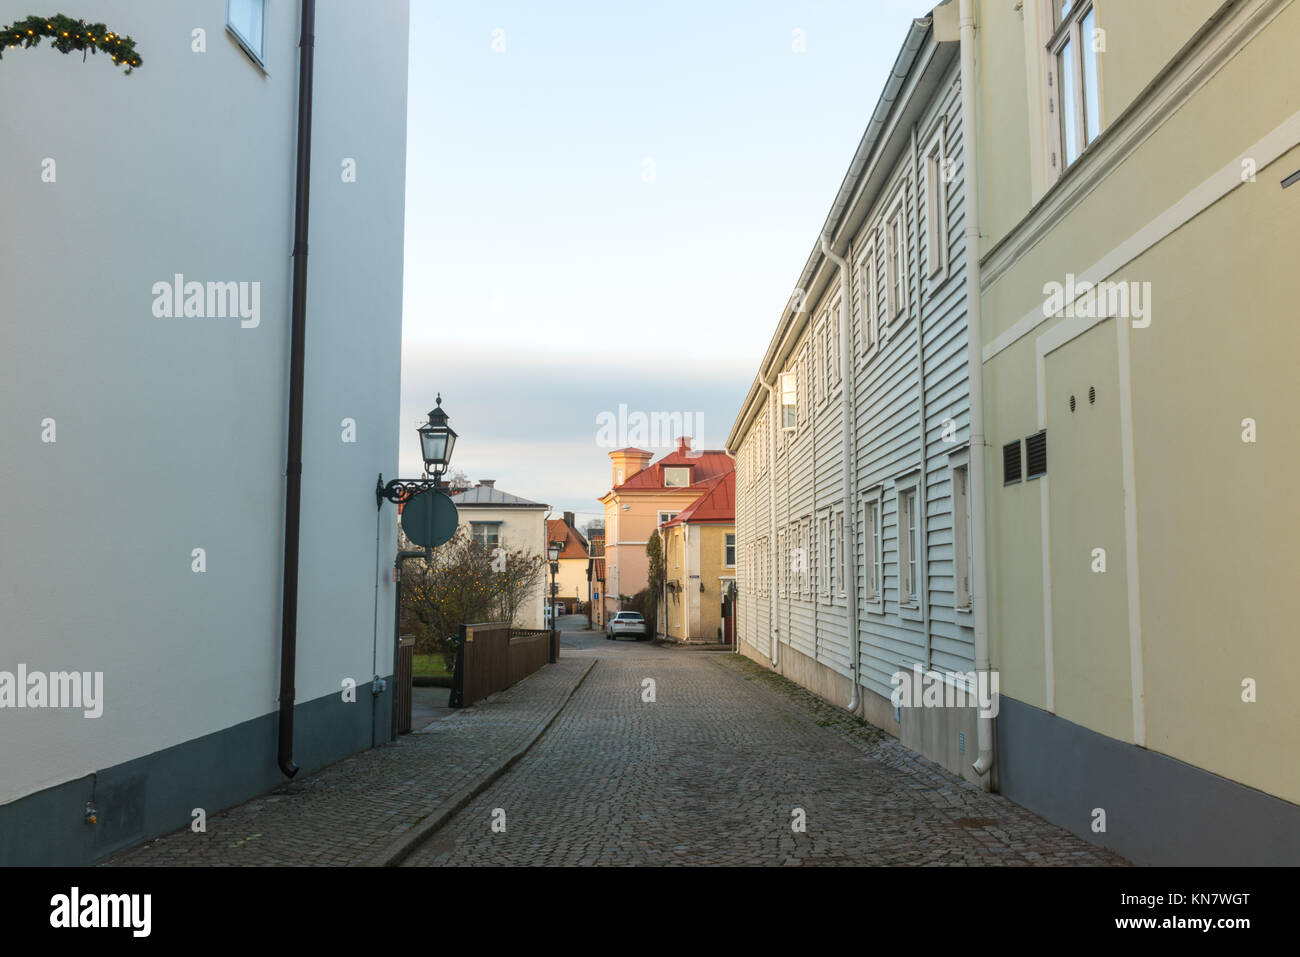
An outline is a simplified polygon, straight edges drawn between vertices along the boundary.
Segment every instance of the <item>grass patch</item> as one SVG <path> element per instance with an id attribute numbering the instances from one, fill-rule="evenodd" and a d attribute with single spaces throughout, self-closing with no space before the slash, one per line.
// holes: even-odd
<path id="1" fill-rule="evenodd" d="M 451 677 L 451 673 L 447 670 L 442 656 L 435 654 L 414 654 L 413 677 Z"/>

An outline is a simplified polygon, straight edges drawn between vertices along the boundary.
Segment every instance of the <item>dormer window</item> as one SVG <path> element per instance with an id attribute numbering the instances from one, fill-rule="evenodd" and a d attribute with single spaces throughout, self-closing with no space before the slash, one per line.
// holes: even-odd
<path id="1" fill-rule="evenodd" d="M 686 487 L 691 484 L 690 477 L 691 467 L 665 467 L 663 471 L 664 475 L 664 483 L 665 487 Z"/>

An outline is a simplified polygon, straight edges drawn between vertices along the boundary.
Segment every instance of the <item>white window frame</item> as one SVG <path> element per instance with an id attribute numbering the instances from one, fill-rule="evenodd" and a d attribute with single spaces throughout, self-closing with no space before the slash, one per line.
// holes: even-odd
<path id="1" fill-rule="evenodd" d="M 891 325 L 902 320 L 907 312 L 908 262 L 907 257 L 906 182 L 891 203 L 885 219 L 884 230 L 886 249 L 886 274 L 887 324 Z"/>
<path id="2" fill-rule="evenodd" d="M 898 484 L 896 489 L 897 503 L 896 519 L 897 531 L 898 596 L 900 608 L 919 609 L 920 599 L 919 482 L 909 482 Z"/>
<path id="3" fill-rule="evenodd" d="M 930 287 L 931 291 L 947 278 L 949 269 L 948 230 L 948 193 L 944 175 L 947 159 L 947 146 L 946 139 L 947 117 L 943 116 L 923 152 L 925 159 L 926 197 L 927 277 L 932 281 Z"/>
<path id="4" fill-rule="evenodd" d="M 858 264 L 858 295 L 860 336 L 863 356 L 869 357 L 876 352 L 879 342 L 879 315 L 877 295 L 877 284 L 876 242 L 874 236 L 868 242 Z"/>
<path id="5" fill-rule="evenodd" d="M 953 579 L 954 607 L 956 611 L 971 612 L 973 604 L 973 555 L 971 549 L 971 504 L 969 494 L 969 458 L 963 454 L 949 456 L 949 465 L 952 494 Z"/>
<path id="6" fill-rule="evenodd" d="M 835 595 L 839 598 L 845 598 L 846 558 L 848 553 L 844 532 L 845 527 L 843 507 L 833 510 L 831 526 L 832 532 L 831 552 L 834 565 L 832 576 Z"/>
<path id="7" fill-rule="evenodd" d="M 795 431 L 798 426 L 798 377 L 797 372 L 792 370 L 781 373 L 778 380 L 781 415 L 780 427 L 782 432 L 788 432 Z"/>
<path id="8" fill-rule="evenodd" d="M 676 517 L 679 513 L 665 510 L 660 510 L 658 513 L 658 525 L 661 526 Z"/>
<path id="9" fill-rule="evenodd" d="M 866 493 L 863 502 L 864 570 L 864 602 L 883 608 L 883 575 L 884 571 L 882 515 L 883 501 L 879 488 Z"/>
<path id="10" fill-rule="evenodd" d="M 470 534 L 473 541 L 485 547 L 499 547 L 501 543 L 501 530 L 502 522 L 492 521 L 482 521 L 470 520 Z M 488 541 L 488 531 L 494 534 L 496 541 Z M 483 533 L 481 541 L 478 534 L 481 530 Z"/>
<path id="11" fill-rule="evenodd" d="M 266 39 L 268 4 L 266 0 L 227 0 L 227 8 L 226 27 L 227 31 L 249 57 L 265 72 L 266 66 Z M 261 38 L 246 37 L 232 21 L 232 8 L 236 2 L 241 2 L 261 6 Z M 253 49 L 256 42 L 257 48 Z"/>
<path id="12" fill-rule="evenodd" d="M 799 519 L 796 524 L 796 531 L 793 536 L 796 540 L 796 549 L 800 550 L 800 573 L 796 582 L 799 598 L 807 598 L 809 594 L 809 552 L 807 538 L 807 519 Z"/>
<path id="13" fill-rule="evenodd" d="M 736 562 L 736 533 L 724 533 L 723 552 L 723 561 L 724 567 L 731 568 L 735 568 Z"/>
<path id="14" fill-rule="evenodd" d="M 1076 0 L 1058 25 L 1056 21 L 1056 0 L 1040 0 L 1044 4 L 1046 29 L 1049 35 L 1046 44 L 1045 63 L 1047 78 L 1049 153 L 1049 182 L 1054 183 L 1064 171 L 1078 161 L 1102 130 L 1101 60 L 1092 48 L 1093 36 L 1085 36 L 1081 24 L 1090 14 L 1096 31 L 1096 14 L 1093 0 Z M 1096 72 L 1097 105 L 1096 132 L 1089 136 L 1087 108 L 1087 81 L 1085 63 L 1089 58 Z M 1067 154 L 1067 111 L 1078 133 L 1078 153 L 1072 160 Z M 1071 102 L 1066 103 L 1063 72 L 1068 70 L 1071 83 Z M 1067 56 L 1064 52 L 1067 44 L 1071 51 Z"/>
<path id="15" fill-rule="evenodd" d="M 816 371 L 815 376 L 817 387 L 816 406 L 821 409 L 829 398 L 831 390 L 831 383 L 829 377 L 829 364 L 831 360 L 831 352 L 829 346 L 829 320 L 827 311 L 823 310 L 820 314 L 814 329 Z"/>
<path id="16" fill-rule="evenodd" d="M 817 516 L 816 527 L 816 590 L 825 602 L 831 598 L 831 585 L 829 572 L 831 565 L 831 560 L 828 550 L 830 539 L 830 514 L 829 510 L 824 510 Z"/>
<path id="17" fill-rule="evenodd" d="M 840 365 L 840 333 L 841 307 L 838 298 L 830 304 L 823 314 L 825 323 L 823 330 L 827 356 L 825 365 L 827 399 L 835 391 L 841 382 Z"/>
<path id="18" fill-rule="evenodd" d="M 691 470 L 689 466 L 665 466 L 663 470 L 664 488 L 685 488 L 690 486 L 691 482 Z M 669 481 L 669 473 L 671 472 L 676 476 L 680 475 L 684 479 L 679 483 L 674 483 Z"/>

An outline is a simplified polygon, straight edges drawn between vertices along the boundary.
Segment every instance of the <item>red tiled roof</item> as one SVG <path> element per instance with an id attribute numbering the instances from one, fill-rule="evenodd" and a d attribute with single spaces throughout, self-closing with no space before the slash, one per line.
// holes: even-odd
<path id="1" fill-rule="evenodd" d="M 588 555 L 587 543 L 583 536 L 561 519 L 549 519 L 547 523 L 547 543 L 558 540 L 566 542 L 560 555 L 560 559 L 586 559 Z"/>
<path id="2" fill-rule="evenodd" d="M 631 476 L 621 485 L 615 487 L 614 491 L 651 490 L 661 490 L 667 488 L 698 488 L 703 490 L 712 480 L 734 470 L 734 460 L 725 450 L 714 450 L 692 451 L 685 442 L 681 442 L 676 450 Z M 691 467 L 691 484 L 687 486 L 665 486 L 663 471 L 664 467 L 684 466 Z"/>
<path id="3" fill-rule="evenodd" d="M 735 520 L 735 474 L 733 470 L 710 481 L 707 490 L 689 506 L 664 525 L 668 526 L 689 523 L 717 523 L 732 524 Z"/>
<path id="4" fill-rule="evenodd" d="M 605 558 L 596 558 L 591 560 L 594 562 L 595 570 L 595 580 L 605 582 L 606 571 Z"/>

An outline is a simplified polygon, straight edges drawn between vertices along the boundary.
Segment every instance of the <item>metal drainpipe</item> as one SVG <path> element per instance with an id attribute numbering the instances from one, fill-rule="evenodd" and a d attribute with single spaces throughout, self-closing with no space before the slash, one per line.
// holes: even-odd
<path id="1" fill-rule="evenodd" d="M 769 551 L 770 561 L 767 585 L 769 589 L 769 602 L 770 656 L 773 669 L 777 669 L 779 665 L 779 630 L 776 609 L 776 591 L 770 578 L 776 569 L 776 563 L 779 559 L 776 550 L 775 468 L 775 422 L 773 410 L 778 402 L 775 386 L 760 380 L 768 394 L 768 418 L 769 472 L 770 480 L 768 489 L 769 505 Z"/>
<path id="2" fill-rule="evenodd" d="M 916 344 L 918 399 L 920 477 L 917 493 L 917 511 L 918 545 L 917 568 L 919 580 L 918 596 L 925 647 L 925 668 L 932 668 L 932 641 L 930 629 L 929 592 L 927 496 L 928 480 L 928 425 L 925 381 L 921 267 L 919 256 L 920 229 L 918 219 L 913 214 L 912 218 L 917 224 L 912 241 L 912 261 L 915 267 L 914 297 L 916 317 Z M 920 190 L 918 130 L 915 123 L 911 131 L 913 201 L 911 213 L 915 214 L 921 202 Z M 928 255 L 935 255 L 932 249 Z"/>
<path id="3" fill-rule="evenodd" d="M 293 733 L 295 697 L 296 641 L 299 565 L 304 385 L 304 350 L 307 279 L 308 234 L 314 43 L 315 0 L 302 0 L 301 17 L 299 86 L 297 124 L 297 161 L 291 319 L 289 403 L 282 611 L 278 745 L 278 767 L 290 779 L 300 770 L 293 761 Z"/>
<path id="4" fill-rule="evenodd" d="M 964 223 L 971 436 L 969 477 L 972 512 L 972 574 L 976 677 L 987 675 L 990 665 L 988 630 L 986 573 L 985 442 L 983 412 L 982 328 L 979 269 L 978 185 L 975 87 L 975 28 L 973 0 L 960 0 L 960 62 L 964 180 Z M 972 767 L 982 777 L 993 767 L 993 717 L 979 716 L 977 723 L 979 757 Z"/>
<path id="5" fill-rule="evenodd" d="M 393 646 L 395 651 L 401 639 L 400 624 L 403 573 L 402 568 L 403 562 L 408 559 L 422 558 L 429 562 L 432 558 L 432 547 L 419 550 L 399 550 L 394 564 L 395 594 L 395 607 L 393 637 Z M 394 704 L 391 715 L 390 740 L 397 740 L 397 712 Z M 395 686 L 392 690 L 395 701 L 396 693 Z"/>
<path id="6" fill-rule="evenodd" d="M 839 326 L 842 422 L 842 471 L 843 527 L 841 535 L 841 573 L 845 581 L 848 625 L 849 624 L 851 697 L 846 709 L 854 713 L 859 705 L 859 683 L 858 679 L 859 641 L 856 578 L 857 573 L 856 536 L 854 529 L 855 502 L 853 444 L 856 421 L 854 410 L 854 391 L 852 387 L 850 354 L 851 350 L 850 315 L 851 277 L 847 260 L 834 252 L 828 237 L 823 233 L 820 238 L 823 254 L 835 264 L 839 273 L 840 295 Z M 853 571 L 850 576 L 845 567 L 851 559 Z M 834 582 L 829 582 L 830 594 L 834 598 Z M 830 521 L 832 528 L 835 520 L 832 514 Z"/>

